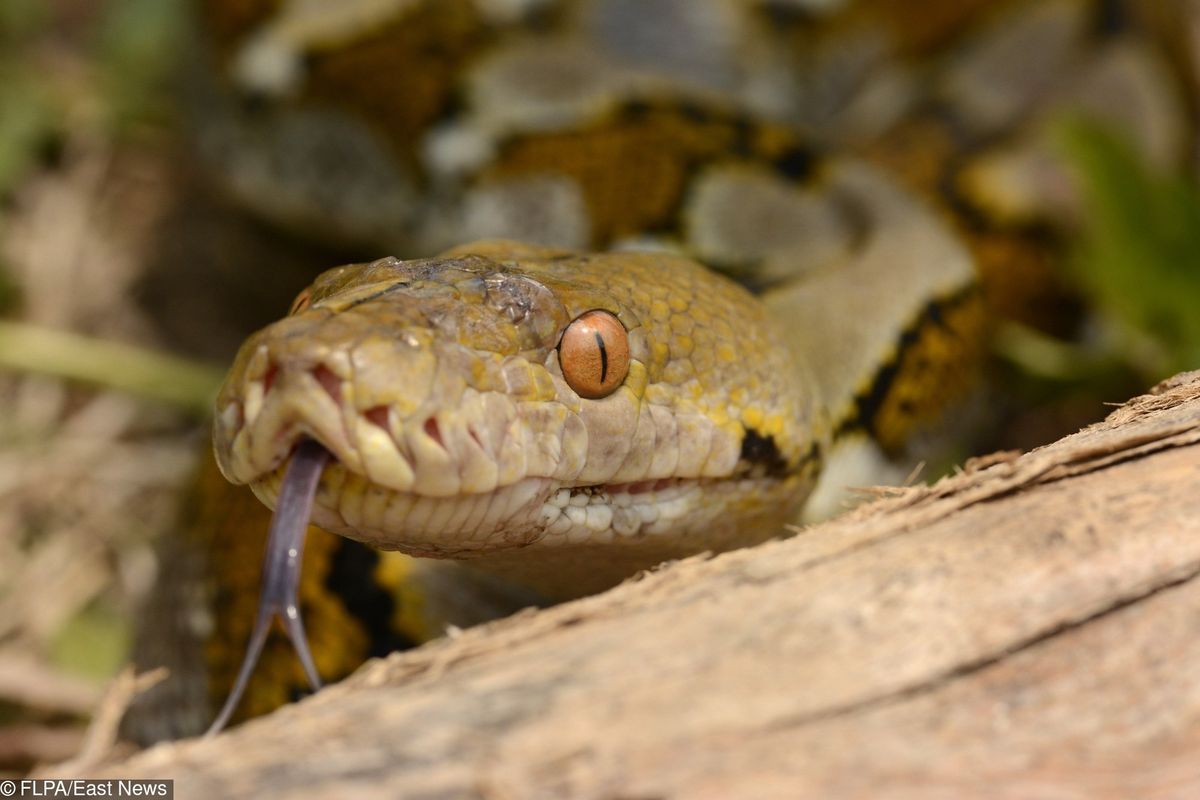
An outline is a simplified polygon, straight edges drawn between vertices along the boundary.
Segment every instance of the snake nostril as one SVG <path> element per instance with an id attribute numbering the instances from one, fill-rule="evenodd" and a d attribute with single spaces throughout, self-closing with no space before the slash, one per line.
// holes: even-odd
<path id="1" fill-rule="evenodd" d="M 342 396 L 341 379 L 327 367 L 323 363 L 311 370 L 313 376 L 329 396 L 333 399 L 334 403 L 340 407 L 342 403 Z"/>
<path id="2" fill-rule="evenodd" d="M 435 417 L 432 416 L 426 419 L 423 427 L 426 434 L 444 449 L 445 444 L 441 434 L 440 427 Z"/>

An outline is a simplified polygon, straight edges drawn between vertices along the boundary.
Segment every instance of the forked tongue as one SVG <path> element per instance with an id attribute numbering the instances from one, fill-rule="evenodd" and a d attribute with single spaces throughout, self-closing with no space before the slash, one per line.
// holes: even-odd
<path id="1" fill-rule="evenodd" d="M 298 604 L 298 591 L 304 541 L 319 478 L 330 456 L 325 448 L 311 439 L 303 439 L 297 447 L 287 468 L 270 525 L 266 550 L 261 593 L 254 627 L 235 684 L 220 713 L 206 732 L 211 737 L 224 727 L 239 703 L 263 649 L 274 617 L 278 615 L 300 659 L 313 690 L 322 688 L 307 642 Z"/>

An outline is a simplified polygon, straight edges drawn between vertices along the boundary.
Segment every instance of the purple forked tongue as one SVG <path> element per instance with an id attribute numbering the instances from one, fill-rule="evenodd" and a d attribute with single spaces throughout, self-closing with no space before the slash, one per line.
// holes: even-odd
<path id="1" fill-rule="evenodd" d="M 325 448 L 310 438 L 299 443 L 286 470 L 269 530 L 261 593 L 254 627 L 234 686 L 221 711 L 205 735 L 212 736 L 223 728 L 238 705 L 262 651 L 274 616 L 278 614 L 314 690 L 322 687 L 309 649 L 298 605 L 298 591 L 303 547 L 313 501 L 320 476 L 331 455 Z"/>

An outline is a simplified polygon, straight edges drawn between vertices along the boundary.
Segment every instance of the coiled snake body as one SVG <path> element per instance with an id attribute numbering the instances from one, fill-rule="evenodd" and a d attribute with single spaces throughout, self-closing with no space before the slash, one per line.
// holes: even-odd
<path id="1" fill-rule="evenodd" d="M 319 277 L 290 314 L 245 343 L 216 404 L 215 443 L 221 471 L 273 506 L 297 442 L 315 439 L 333 456 L 315 488 L 314 522 L 325 530 L 408 556 L 454 559 L 554 600 L 597 591 L 664 560 L 762 542 L 796 521 L 823 471 L 838 483 L 868 482 L 911 449 L 968 392 L 984 329 L 977 263 L 993 296 L 1015 291 L 1018 314 L 1038 287 L 994 290 L 1029 259 L 1024 227 L 988 228 L 977 213 L 965 237 L 918 193 L 945 181 L 937 135 L 899 156 L 878 144 L 931 99 L 914 96 L 913 64 L 962 30 L 989 30 L 979 3 L 932 3 L 919 26 L 887 2 L 820 11 L 798 2 L 400 0 L 328 4 L 211 1 L 202 6 L 210 62 L 197 81 L 205 119 L 196 141 L 234 193 L 283 225 L 405 255 L 332 270 Z M 310 542 L 299 598 L 320 673 L 337 678 L 371 653 L 465 618 L 439 570 L 320 538 Z M 1012 62 L 985 34 L 978 53 L 950 74 L 942 100 L 989 84 L 994 103 L 961 110 L 952 127 L 967 142 L 1006 128 L 1051 92 Z M 252 615 L 244 598 L 255 578 L 263 533 L 238 525 L 201 549 L 217 574 L 214 686 L 227 687 Z M 1091 3 L 1023 5 L 1018 19 L 1046 59 L 1085 52 Z M 250 689 L 250 712 L 276 705 L 304 683 L 292 656 L 275 642 Z M 166 703 L 207 697 L 209 687 L 191 666 Z M 956 207 L 993 201 L 988 180 L 962 181 Z M 1094 79 L 1140 86 L 1142 60 Z M 1170 117 L 1150 95 L 1137 119 Z M 469 593 L 492 580 L 452 571 Z M 900 183 L 868 161 L 900 163 Z M 867 155 L 821 156 L 819 143 Z M 812 502 L 836 508 L 824 486 Z M 1021 200 L 1041 215 L 1033 189 Z M 918 123 L 941 129 L 942 112 Z M 1171 138 L 1159 125 L 1146 137 Z M 170 732 L 197 728 L 192 718 Z"/>

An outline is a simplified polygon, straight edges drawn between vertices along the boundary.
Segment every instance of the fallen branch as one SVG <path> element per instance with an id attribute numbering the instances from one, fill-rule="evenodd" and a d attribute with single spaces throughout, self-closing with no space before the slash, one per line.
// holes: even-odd
<path id="1" fill-rule="evenodd" d="M 80 746 L 71 758 L 44 767 L 34 772 L 33 777 L 64 779 L 82 777 L 102 763 L 113 760 L 112 754 L 118 749 L 118 732 L 120 721 L 136 697 L 166 678 L 167 670 L 160 668 L 138 675 L 131 666 L 126 666 L 110 684 L 93 713 L 91 721 L 84 735 Z"/>
<path id="2" fill-rule="evenodd" d="M 712 558 L 682 561 L 596 597 L 503 621 L 368 665 L 340 686 L 213 739 L 158 746 L 112 769 L 113 776 L 175 778 L 180 797 L 225 796 L 668 797 L 997 797 L 1096 798 L 1200 797 L 1200 579 L 1200 378 L 1193 372 L 1117 409 L 1106 421 L 1030 454 L 977 461 L 957 476 L 887 498 L 788 540 Z"/>

